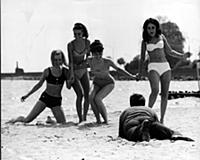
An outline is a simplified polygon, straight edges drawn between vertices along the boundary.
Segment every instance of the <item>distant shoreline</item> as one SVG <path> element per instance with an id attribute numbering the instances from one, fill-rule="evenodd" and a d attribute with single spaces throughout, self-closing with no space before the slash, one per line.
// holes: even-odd
<path id="1" fill-rule="evenodd" d="M 24 72 L 22 73 L 1 73 L 1 79 L 8 80 L 39 80 L 42 74 L 42 72 Z M 182 80 L 180 81 L 187 80 L 198 80 L 197 77 L 196 69 L 190 68 L 179 68 L 177 69 L 172 71 L 172 80 Z M 132 80 L 120 74 L 116 71 L 110 71 L 110 73 L 115 79 L 116 80 Z M 131 74 L 136 74 L 138 70 L 133 70 L 133 73 Z M 145 73 L 145 78 L 142 80 L 147 80 L 147 73 Z M 93 76 L 91 73 L 90 74 L 91 80 Z"/>

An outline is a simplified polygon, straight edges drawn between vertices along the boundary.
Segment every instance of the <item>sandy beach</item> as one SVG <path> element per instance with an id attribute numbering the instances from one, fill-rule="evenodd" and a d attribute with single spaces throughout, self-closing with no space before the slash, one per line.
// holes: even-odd
<path id="1" fill-rule="evenodd" d="M 97 126 L 94 122 L 91 114 L 87 123 L 82 125 L 76 125 L 72 122 L 70 122 L 65 126 L 58 126 L 38 125 L 32 124 L 25 126 L 22 124 L 8 125 L 3 128 L 1 132 L 2 136 L 2 143 L 1 147 L 3 160 L 9 160 L 13 159 L 18 160 L 67 160 L 65 159 L 74 160 L 101 160 L 122 159 L 131 160 L 135 159 L 142 160 L 154 160 L 158 159 L 167 160 L 196 160 L 200 159 L 200 134 L 199 130 L 200 116 L 199 117 L 200 108 L 196 106 L 189 108 L 173 108 L 168 109 L 168 115 L 166 118 L 166 125 L 181 132 L 183 135 L 187 135 L 195 140 L 195 142 L 190 142 L 180 141 L 172 142 L 168 140 L 160 141 L 156 140 L 152 140 L 149 142 L 145 142 L 137 143 L 118 138 L 118 118 L 121 112 L 116 112 L 109 115 L 109 125 L 105 125 Z"/>
<path id="2" fill-rule="evenodd" d="M 169 101 L 165 119 L 165 125 L 180 132 L 185 136 L 187 136 L 195 140 L 194 142 L 178 141 L 172 142 L 168 140 L 161 141 L 157 140 L 152 140 L 149 142 L 143 142 L 137 143 L 128 141 L 124 139 L 118 138 L 118 130 L 119 116 L 123 109 L 116 109 L 116 111 L 112 110 L 108 110 L 109 125 L 96 125 L 95 122 L 94 116 L 91 110 L 89 111 L 87 123 L 80 125 L 75 124 L 77 121 L 77 117 L 74 111 L 74 115 L 65 115 L 68 122 L 68 125 L 50 125 L 44 124 L 46 116 L 48 115 L 52 116 L 49 111 L 43 113 L 43 114 L 30 124 L 26 125 L 19 123 L 13 125 L 9 124 L 5 124 L 5 121 L 18 115 L 22 112 L 19 107 L 13 111 L 8 110 L 10 104 L 7 104 L 4 100 L 2 103 L 2 111 L 3 115 L 1 123 L 1 146 L 2 160 L 83 160 L 136 160 L 156 160 L 160 159 L 165 160 L 196 160 L 200 159 L 200 125 L 199 127 L 200 119 L 200 99 L 192 97 L 188 97 Z M 116 94 L 117 90 L 116 88 L 111 96 L 107 99 L 106 104 L 108 104 L 108 99 L 113 99 Z M 159 99 L 154 109 L 159 114 Z M 119 89 L 124 90 L 120 83 L 115 87 Z M 27 113 L 27 108 L 23 113 Z"/>

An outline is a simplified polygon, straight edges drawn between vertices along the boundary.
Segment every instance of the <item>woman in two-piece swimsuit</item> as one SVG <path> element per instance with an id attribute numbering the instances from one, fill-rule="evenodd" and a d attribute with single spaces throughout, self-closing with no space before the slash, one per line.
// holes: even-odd
<path id="1" fill-rule="evenodd" d="M 171 77 L 171 71 L 170 66 L 167 60 L 165 55 L 166 53 L 172 55 L 170 56 L 176 57 L 180 59 L 186 58 L 187 54 L 182 54 L 172 50 L 165 37 L 161 32 L 160 26 L 159 22 L 156 19 L 150 18 L 145 21 L 145 22 L 143 26 L 143 38 L 141 50 L 141 58 L 138 77 L 140 77 L 142 71 L 143 63 L 145 59 L 145 53 L 147 50 L 149 57 L 150 61 L 148 65 L 148 77 L 150 84 L 151 88 L 151 92 L 149 98 L 149 102 L 148 106 L 152 108 L 156 100 L 157 96 L 159 92 L 159 80 L 161 83 L 161 111 L 160 122 L 163 123 L 165 113 L 167 105 L 168 97 L 168 93 Z"/>
<path id="2" fill-rule="evenodd" d="M 98 124 L 102 123 L 101 122 L 100 115 L 101 115 L 103 119 L 103 123 L 107 124 L 108 123 L 107 114 L 106 108 L 103 102 L 103 99 L 113 90 L 114 86 L 114 78 L 110 75 L 109 70 L 110 66 L 112 67 L 121 73 L 125 75 L 134 79 L 135 79 L 135 77 L 123 70 L 116 66 L 111 59 L 103 58 L 102 56 L 103 50 L 103 46 L 99 40 L 95 40 L 90 46 L 90 50 L 92 53 L 92 57 L 87 58 L 87 63 L 91 70 L 94 76 L 93 81 L 93 87 L 90 94 L 90 103 Z"/>
<path id="3" fill-rule="evenodd" d="M 69 71 L 63 64 L 67 65 L 66 64 L 64 53 L 60 50 L 56 50 L 52 51 L 51 56 L 52 66 L 45 69 L 38 83 L 32 88 L 30 92 L 29 92 L 24 96 L 22 96 L 21 101 L 24 102 L 26 98 L 27 98 L 32 94 L 42 87 L 43 83 L 46 81 L 47 83 L 45 91 L 42 93 L 39 99 L 31 111 L 26 117 L 20 116 L 18 118 L 10 120 L 9 122 L 12 123 L 21 122 L 28 123 L 33 121 L 46 107 L 50 108 L 53 114 L 56 119 L 57 123 L 60 123 L 65 124 L 66 122 L 65 118 L 64 113 L 61 107 L 62 98 L 61 93 L 64 83 L 67 79 L 69 75 Z M 69 87 L 68 84 L 67 87 Z"/>
<path id="4" fill-rule="evenodd" d="M 72 86 L 75 92 L 77 97 L 76 100 L 76 107 L 79 120 L 79 123 L 83 121 L 86 121 L 86 118 L 89 106 L 89 85 L 90 87 L 89 80 L 89 74 L 87 68 L 79 69 L 77 68 L 84 62 L 82 61 L 86 60 L 90 53 L 90 48 L 89 50 L 90 42 L 87 38 L 88 38 L 88 32 L 86 28 L 83 24 L 77 22 L 74 26 L 73 30 L 75 39 L 69 43 L 68 44 L 68 56 L 69 60 L 70 76 L 70 80 L 72 84 Z M 84 109 L 82 114 L 82 107 L 83 95 L 84 97 Z"/>

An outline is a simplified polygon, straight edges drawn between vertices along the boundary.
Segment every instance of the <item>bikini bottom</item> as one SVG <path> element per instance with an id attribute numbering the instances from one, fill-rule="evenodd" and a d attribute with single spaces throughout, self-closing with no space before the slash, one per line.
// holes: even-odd
<path id="1" fill-rule="evenodd" d="M 167 71 L 171 70 L 170 66 L 168 62 L 152 62 L 154 63 L 149 63 L 148 68 L 148 72 L 150 72 L 152 70 L 156 71 L 160 76 Z"/>
<path id="2" fill-rule="evenodd" d="M 93 81 L 93 84 L 99 86 L 101 88 L 105 87 L 105 86 L 110 84 L 114 84 L 114 79 L 110 77 L 110 78 L 103 79 L 99 78 L 97 78 L 95 77 Z"/>
<path id="3" fill-rule="evenodd" d="M 62 98 L 63 97 L 55 97 L 51 96 L 45 92 L 44 92 L 40 95 L 42 96 L 38 99 L 41 101 L 46 104 L 47 107 L 52 108 L 57 106 L 61 106 Z"/>
<path id="4" fill-rule="evenodd" d="M 86 68 L 82 69 L 80 69 L 74 70 L 74 72 L 75 78 L 80 79 L 82 78 L 84 74 L 88 72 Z"/>

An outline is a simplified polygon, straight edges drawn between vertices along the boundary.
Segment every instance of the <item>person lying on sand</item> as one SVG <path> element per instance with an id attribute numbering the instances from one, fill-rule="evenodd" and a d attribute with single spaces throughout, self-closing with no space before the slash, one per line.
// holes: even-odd
<path id="1" fill-rule="evenodd" d="M 155 139 L 162 140 L 167 139 L 172 140 L 176 140 L 195 141 L 192 139 L 187 137 L 183 137 L 180 133 L 169 128 L 165 126 L 161 123 L 159 122 L 157 114 L 150 108 L 149 107 L 145 107 L 145 99 L 142 95 L 138 94 L 134 94 L 130 96 L 130 107 L 124 110 L 120 116 L 119 123 L 119 137 L 124 138 L 130 141 L 136 141 L 134 142 L 141 141 L 150 141 L 150 139 Z"/>

